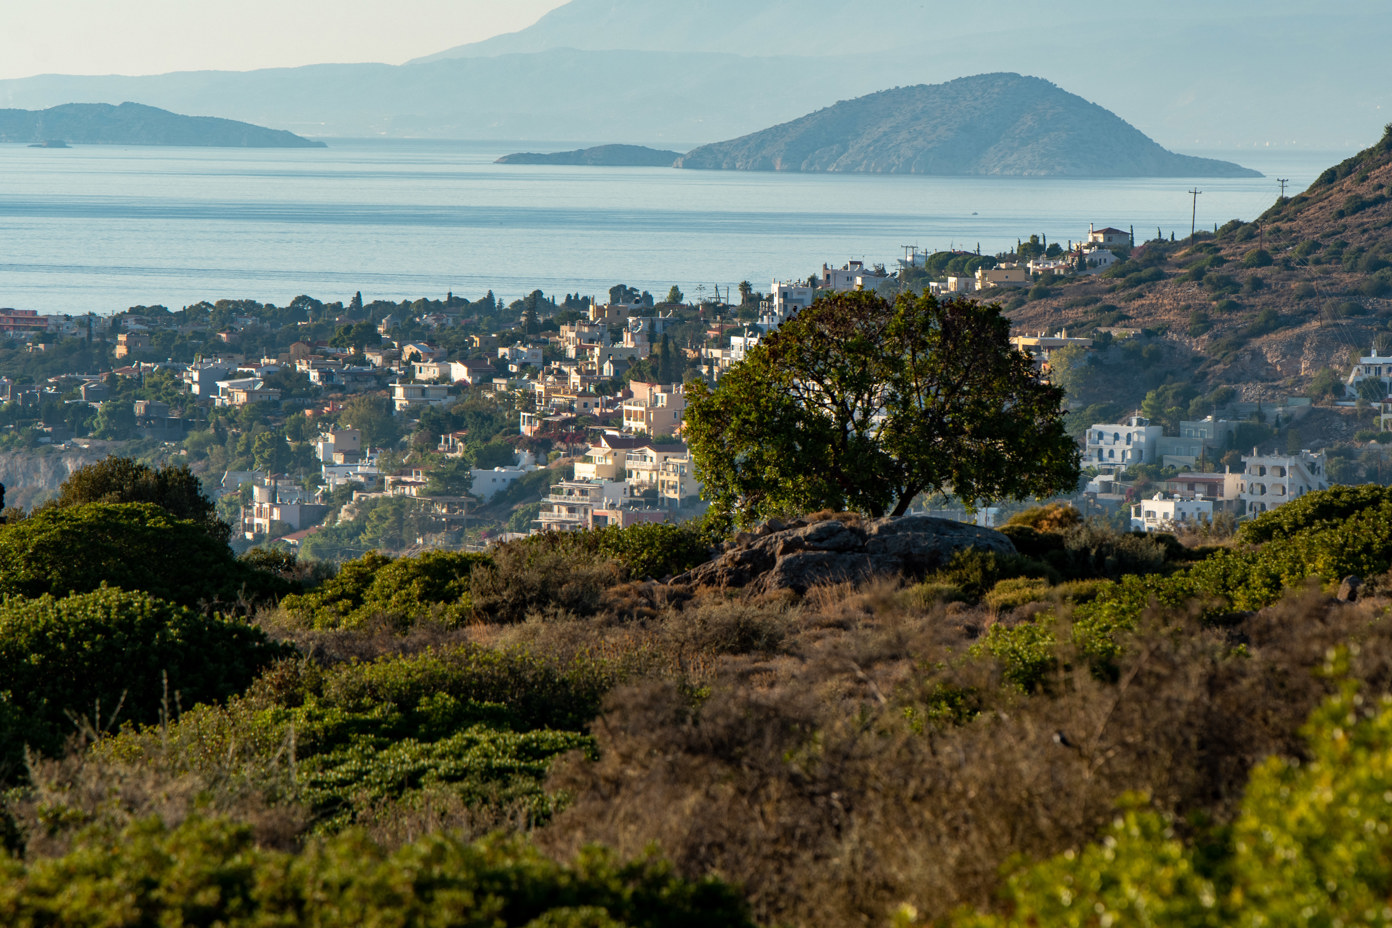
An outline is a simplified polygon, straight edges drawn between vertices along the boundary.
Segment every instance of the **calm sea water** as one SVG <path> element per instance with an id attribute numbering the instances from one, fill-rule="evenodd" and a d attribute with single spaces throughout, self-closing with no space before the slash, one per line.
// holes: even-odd
<path id="1" fill-rule="evenodd" d="M 602 296 L 619 281 L 662 295 L 675 283 L 692 299 L 747 279 L 764 290 L 772 279 L 804 278 L 827 262 L 837 266 L 852 258 L 891 264 L 912 244 L 932 251 L 956 247 L 995 253 L 1036 232 L 1061 243 L 1085 237 L 1089 224 L 1135 229 L 1138 238 L 1188 234 L 1195 185 L 1200 228 L 1236 218 L 1251 220 L 1275 201 L 1281 176 L 1296 193 L 1349 152 L 1221 154 L 1268 174 L 1265 179 L 1069 180 L 782 175 L 642 169 L 496 166 L 493 159 L 506 152 L 576 147 L 535 143 L 340 141 L 325 149 L 282 151 L 96 147 L 52 150 L 0 144 L 0 306 L 54 313 L 117 312 L 133 305 L 162 304 L 175 309 L 203 299 L 248 298 L 284 305 L 301 292 L 329 302 L 361 291 L 367 300 L 495 294 L 507 300 L 533 290 Z"/>

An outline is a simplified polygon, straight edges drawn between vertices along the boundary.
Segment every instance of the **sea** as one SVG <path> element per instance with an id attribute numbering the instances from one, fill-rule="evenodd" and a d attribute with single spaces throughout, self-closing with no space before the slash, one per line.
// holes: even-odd
<path id="1" fill-rule="evenodd" d="M 591 168 L 494 164 L 508 152 L 567 150 L 579 143 L 379 140 L 327 140 L 329 148 L 272 150 L 89 146 L 60 149 L 0 144 L 0 306 L 52 314 L 116 313 L 140 305 L 181 306 L 226 298 L 284 305 L 302 293 L 327 302 L 362 293 L 364 301 L 494 295 L 508 301 L 538 289 L 556 296 L 575 293 L 603 298 L 619 282 L 662 297 L 676 284 L 690 301 L 723 295 L 744 280 L 765 292 L 774 280 L 797 280 L 853 259 L 894 268 L 910 249 L 1001 252 L 1034 234 L 1064 245 L 1085 238 L 1090 226 L 1133 230 L 1138 241 L 1256 217 L 1278 199 L 1282 177 L 1291 196 L 1352 152 L 1260 149 L 1208 154 L 1263 171 L 1264 178 L 1080 179 L 818 175 L 688 171 L 665 168 Z"/>

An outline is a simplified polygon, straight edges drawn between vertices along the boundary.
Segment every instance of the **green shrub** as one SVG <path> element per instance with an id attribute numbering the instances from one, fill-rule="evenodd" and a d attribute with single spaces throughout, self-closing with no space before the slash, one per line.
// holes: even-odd
<path id="1" fill-rule="evenodd" d="M 1048 598 L 1051 588 L 1047 580 L 1035 578 L 1019 577 L 999 581 L 984 597 L 984 601 L 993 608 L 999 610 L 1009 610 L 1033 603 L 1044 601 Z"/>
<path id="2" fill-rule="evenodd" d="M 1171 820 L 1146 809 L 1144 797 L 1128 797 L 1104 841 L 1019 870 L 1008 879 L 1002 899 L 1008 915 L 997 916 L 961 911 L 950 922 L 961 928 L 1001 928 L 1030 925 L 1148 925 L 1164 928 L 1276 925 L 1388 925 L 1392 920 L 1387 904 L 1392 883 L 1392 846 L 1385 824 L 1392 819 L 1392 703 L 1386 696 L 1371 708 L 1349 687 L 1315 712 L 1305 730 L 1309 756 L 1300 762 L 1274 756 L 1253 770 L 1236 820 L 1228 830 L 1203 829 L 1189 843 L 1180 838 Z"/>
<path id="3" fill-rule="evenodd" d="M 1002 580 L 1019 577 L 1042 578 L 1057 577 L 1047 565 L 1020 555 L 1003 554 L 972 548 L 956 551 L 947 565 L 928 579 L 936 583 L 949 585 L 959 590 L 971 601 L 979 601 Z"/>
<path id="4" fill-rule="evenodd" d="M 1058 667 L 1054 621 L 1050 618 L 1041 618 L 1009 627 L 999 624 L 993 625 L 979 643 L 972 646 L 971 653 L 978 657 L 989 655 L 1001 665 L 1003 680 L 1025 692 L 1035 692 L 1046 687 Z"/>
<path id="5" fill-rule="evenodd" d="M 48 596 L 30 600 L 7 596 L 0 605 L 0 764 L 12 775 L 26 744 L 44 753 L 55 753 L 75 730 L 74 718 L 84 717 L 103 727 L 116 722 L 151 723 L 162 713 L 223 700 L 245 690 L 260 670 L 290 650 L 269 642 L 262 632 L 241 623 L 203 615 L 138 592 L 106 589 L 59 599 Z"/>
<path id="6" fill-rule="evenodd" d="M 687 881 L 654 857 L 624 864 L 600 849 L 585 850 L 571 865 L 559 865 L 522 840 L 494 838 L 470 844 L 437 833 L 389 855 L 357 832 L 316 841 L 296 854 L 258 849 L 249 829 L 221 820 L 191 819 L 172 831 L 153 819 L 135 823 L 119 832 L 89 831 L 66 856 L 23 861 L 0 857 L 0 922 L 9 925 L 217 925 L 223 928 L 259 928 L 270 925 L 447 925 L 462 928 L 564 928 L 706 928 L 710 926 L 753 926 L 745 904 L 733 889 L 713 879 Z"/>
<path id="7" fill-rule="evenodd" d="M 599 607 L 605 590 L 626 580 L 676 575 L 711 558 L 711 540 L 693 525 L 641 524 L 626 528 L 610 527 L 593 531 L 544 533 L 498 546 L 493 552 L 492 563 L 474 571 L 473 600 L 477 614 L 487 621 L 505 623 L 520 622 L 533 613 L 556 613 L 593 614 Z"/>
<path id="8" fill-rule="evenodd" d="M 472 573 L 475 568 L 491 561 L 486 555 L 436 551 L 394 560 L 376 552 L 343 564 L 336 575 L 311 592 L 298 596 L 288 596 L 281 603 L 286 612 L 300 623 L 317 628 L 353 628 L 377 617 L 400 629 L 427 618 L 447 625 L 459 625 L 473 614 L 469 593 Z"/>
<path id="9" fill-rule="evenodd" d="M 446 791 L 467 805 L 524 812 L 529 823 L 544 821 L 556 806 L 542 786 L 552 760 L 560 754 L 594 748 L 585 730 L 599 710 L 600 701 L 617 680 L 615 670 L 588 660 L 561 667 L 523 653 L 461 647 L 322 670 L 306 664 L 284 664 L 262 679 L 245 697 L 189 712 L 168 726 L 125 732 L 97 748 L 117 761 L 157 765 L 166 771 L 214 780 L 226 775 L 227 757 L 238 757 L 238 769 L 264 790 L 308 806 L 319 831 L 333 831 L 353 823 L 358 815 L 385 802 L 404 802 L 424 792 Z"/>
<path id="10" fill-rule="evenodd" d="M 22 520 L 0 527 L 0 593 L 33 596 L 91 592 L 104 584 L 128 590 L 139 590 L 189 607 L 213 603 L 232 603 L 282 594 L 294 588 L 286 580 L 239 562 L 225 543 L 215 540 L 201 524 L 174 518 L 162 507 L 148 503 L 94 503 L 41 510 Z"/>

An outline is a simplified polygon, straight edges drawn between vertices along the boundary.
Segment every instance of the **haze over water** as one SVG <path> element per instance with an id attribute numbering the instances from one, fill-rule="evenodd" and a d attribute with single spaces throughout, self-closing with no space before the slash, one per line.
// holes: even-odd
<path id="1" fill-rule="evenodd" d="M 491 289 L 506 301 L 533 290 L 601 296 L 619 282 L 664 295 L 675 282 L 691 300 L 748 279 L 759 290 L 854 258 L 892 266 L 910 243 L 932 252 L 954 247 L 994 254 L 1037 232 L 1062 245 L 1085 236 L 1089 223 L 1135 229 L 1137 240 L 1190 232 L 1191 188 L 1198 186 L 1198 228 L 1259 215 L 1276 200 L 1281 176 L 1293 195 L 1348 152 L 1217 154 L 1268 174 L 1258 179 L 1079 180 L 811 175 L 494 165 L 494 158 L 512 151 L 573 149 L 574 143 L 331 141 L 329 149 L 269 150 L 94 147 L 52 150 L 0 144 L 0 306 L 54 313 L 118 312 L 131 306 L 162 304 L 174 310 L 204 299 L 245 298 L 285 305 L 298 294 L 344 302 L 360 289 L 365 299 L 441 298 L 448 292 L 474 299 Z"/>

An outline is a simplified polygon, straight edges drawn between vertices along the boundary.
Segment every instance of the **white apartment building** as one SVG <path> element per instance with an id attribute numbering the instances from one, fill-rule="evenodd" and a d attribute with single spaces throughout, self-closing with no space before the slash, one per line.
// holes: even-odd
<path id="1" fill-rule="evenodd" d="M 1153 498 L 1133 505 L 1132 509 L 1131 526 L 1133 531 L 1155 532 L 1172 531 L 1177 528 L 1198 526 L 1213 521 L 1214 502 L 1206 499 L 1185 499 L 1158 492 Z"/>
<path id="2" fill-rule="evenodd" d="M 862 260 L 852 260 L 839 269 L 833 269 L 824 263 L 820 280 L 820 288 L 825 291 L 844 292 L 863 290 L 876 291 L 890 283 L 892 279 L 882 265 L 867 270 Z"/>
<path id="3" fill-rule="evenodd" d="M 595 511 L 616 507 L 629 497 L 629 485 L 619 481 L 576 481 L 564 481 L 553 485 L 549 495 L 542 500 L 539 522 L 541 531 L 577 531 L 595 527 Z"/>
<path id="4" fill-rule="evenodd" d="M 1152 426 L 1144 417 L 1131 417 L 1125 424 L 1095 424 L 1087 430 L 1082 466 L 1107 471 L 1124 469 L 1136 464 L 1157 462 L 1159 442 L 1164 430 L 1159 426 Z"/>
<path id="5" fill-rule="evenodd" d="M 1247 515 L 1258 515 L 1312 492 L 1329 488 L 1324 455 L 1303 451 L 1297 455 L 1255 455 L 1243 457 L 1244 468 L 1241 493 Z"/>

